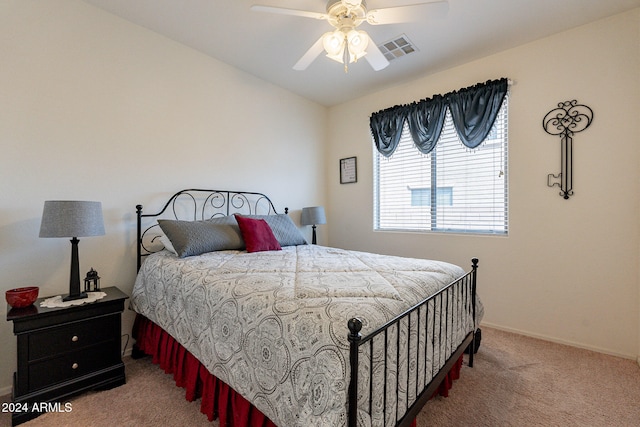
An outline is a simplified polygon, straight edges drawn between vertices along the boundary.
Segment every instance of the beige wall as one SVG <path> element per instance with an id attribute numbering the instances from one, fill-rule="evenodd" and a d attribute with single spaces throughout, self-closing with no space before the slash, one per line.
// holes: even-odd
<path id="1" fill-rule="evenodd" d="M 327 210 L 329 239 L 332 246 L 410 256 L 441 259 L 468 266 L 473 255 L 480 258 L 479 292 L 486 306 L 485 324 L 631 358 L 640 355 L 639 214 L 639 195 L 640 29 L 640 8 L 632 11 L 488 57 L 447 71 L 431 75 L 331 108 L 329 118 L 329 151 L 326 168 L 329 205 Z M 510 230 L 508 237 L 378 232 L 372 232 L 372 145 L 367 119 L 372 112 L 500 77 L 512 78 L 509 116 Z M 546 185 L 547 173 L 559 173 L 560 139 L 545 133 L 541 125 L 543 116 L 559 102 L 575 99 L 592 107 L 596 118 L 590 128 L 575 137 L 574 197 L 567 201 Z M 358 156 L 358 184 L 340 185 L 337 170 L 339 158 Z"/>
<path id="2" fill-rule="evenodd" d="M 183 188 L 196 187 L 261 191 L 269 194 L 280 211 L 289 206 L 296 221 L 301 207 L 324 203 L 324 170 L 316 161 L 323 157 L 326 123 L 326 109 L 192 50 L 78 1 L 0 1 L 0 283 L 3 291 L 17 286 L 38 285 L 43 297 L 68 292 L 70 245 L 67 239 L 38 239 L 38 234 L 44 199 L 100 200 L 103 204 L 106 236 L 80 239 L 81 276 L 93 266 L 100 272 L 103 287 L 115 285 L 130 293 L 135 276 L 135 205 L 142 202 L 150 211 L 159 207 L 163 197 Z M 15 364 L 15 340 L 10 322 L 0 322 L 0 394 L 9 393 Z M 133 316 L 128 310 L 124 315 L 123 333 L 129 333 Z"/>

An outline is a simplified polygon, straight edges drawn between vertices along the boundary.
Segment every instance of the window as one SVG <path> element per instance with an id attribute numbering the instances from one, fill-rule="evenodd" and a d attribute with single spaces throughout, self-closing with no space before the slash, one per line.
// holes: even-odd
<path id="1" fill-rule="evenodd" d="M 414 145 L 406 122 L 398 146 L 390 158 L 383 157 L 374 147 L 374 230 L 430 231 L 474 233 L 508 234 L 507 137 L 508 97 L 505 96 L 500 112 L 488 137 L 475 149 L 466 148 L 459 139 L 448 110 L 440 137 L 434 150 L 427 155 L 420 153 Z"/>

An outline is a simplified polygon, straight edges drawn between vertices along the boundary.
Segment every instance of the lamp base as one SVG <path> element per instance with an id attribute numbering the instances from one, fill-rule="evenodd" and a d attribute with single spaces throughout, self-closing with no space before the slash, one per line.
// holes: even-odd
<path id="1" fill-rule="evenodd" d="M 89 296 L 84 292 L 81 292 L 81 293 L 73 295 L 70 294 L 62 298 L 62 299 L 64 302 L 69 301 L 86 298 Z"/>
<path id="2" fill-rule="evenodd" d="M 77 237 L 73 237 L 70 241 L 72 245 L 71 264 L 69 294 L 63 297 L 62 301 L 69 301 L 87 298 L 87 294 L 85 292 L 81 292 L 80 281 L 78 254 L 78 247 L 79 241 Z"/>

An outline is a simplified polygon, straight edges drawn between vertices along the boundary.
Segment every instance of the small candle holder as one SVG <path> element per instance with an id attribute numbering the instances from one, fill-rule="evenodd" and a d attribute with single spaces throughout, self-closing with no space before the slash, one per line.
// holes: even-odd
<path id="1" fill-rule="evenodd" d="M 84 284 L 85 292 L 89 292 L 92 291 L 91 286 L 92 283 L 93 285 L 93 291 L 99 291 L 100 289 L 100 278 L 97 271 L 92 268 L 91 268 L 89 272 L 87 274 L 84 280 Z"/>

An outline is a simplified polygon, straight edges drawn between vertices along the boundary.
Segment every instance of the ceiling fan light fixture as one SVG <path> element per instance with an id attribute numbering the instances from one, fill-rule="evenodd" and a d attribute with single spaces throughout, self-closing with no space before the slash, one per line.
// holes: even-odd
<path id="1" fill-rule="evenodd" d="M 341 31 L 337 30 L 336 31 L 330 32 L 325 33 L 323 37 L 323 46 L 329 57 L 336 60 L 341 61 L 342 53 L 344 49 L 345 39 L 344 35 Z M 339 58 L 340 59 L 335 59 L 335 57 Z"/>
<path id="2" fill-rule="evenodd" d="M 365 31 L 351 30 L 347 35 L 348 48 L 352 56 L 354 56 L 356 60 L 360 58 L 366 54 L 366 49 L 368 45 L 369 39 L 368 35 Z"/>
<path id="3" fill-rule="evenodd" d="M 322 39 L 324 48 L 329 58 L 345 65 L 345 73 L 348 69 L 348 64 L 355 62 L 366 54 L 366 49 L 369 42 L 369 38 L 366 32 L 352 29 L 347 32 L 339 29 L 333 32 L 325 33 Z"/>

